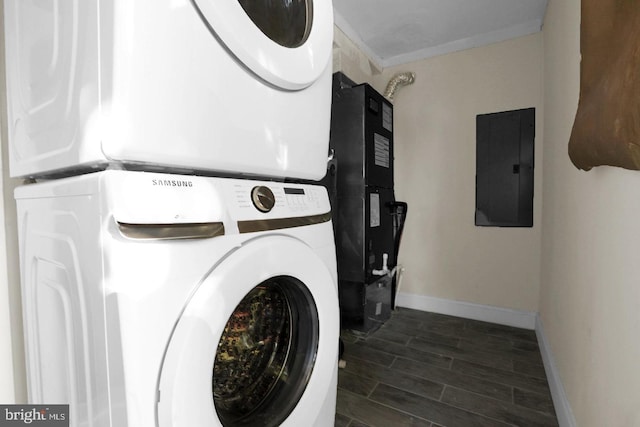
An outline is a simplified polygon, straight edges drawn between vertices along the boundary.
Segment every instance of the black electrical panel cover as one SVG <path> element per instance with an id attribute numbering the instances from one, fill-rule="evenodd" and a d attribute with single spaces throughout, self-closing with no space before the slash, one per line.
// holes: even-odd
<path id="1" fill-rule="evenodd" d="M 476 226 L 527 227 L 533 227 L 534 166 L 535 108 L 479 115 L 476 119 L 476 141 L 477 145 L 476 160 L 476 199 L 475 222 Z"/>

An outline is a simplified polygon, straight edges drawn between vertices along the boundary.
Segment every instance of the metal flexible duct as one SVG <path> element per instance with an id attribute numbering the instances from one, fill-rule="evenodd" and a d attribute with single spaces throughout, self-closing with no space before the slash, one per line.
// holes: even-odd
<path id="1" fill-rule="evenodd" d="M 395 93 L 400 86 L 404 86 L 412 84 L 415 80 L 415 72 L 400 72 L 391 78 L 387 85 L 383 96 L 389 100 L 393 100 Z"/>

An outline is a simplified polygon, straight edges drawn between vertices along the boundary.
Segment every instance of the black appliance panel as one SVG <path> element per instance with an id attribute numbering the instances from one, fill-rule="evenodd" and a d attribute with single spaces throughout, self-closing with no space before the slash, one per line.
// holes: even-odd
<path id="1" fill-rule="evenodd" d="M 364 285 L 360 282 L 340 282 L 339 295 L 342 318 L 342 327 L 345 328 L 359 330 L 368 332 L 377 329 L 390 317 L 392 305 L 392 279 L 388 276 L 384 276 L 371 283 Z"/>
<path id="2" fill-rule="evenodd" d="M 385 253 L 387 256 L 387 266 L 389 270 L 396 264 L 392 264 L 395 260 L 393 235 L 394 233 L 393 224 L 394 220 L 392 214 L 391 207 L 394 201 L 394 195 L 392 189 L 372 187 L 366 187 L 365 191 L 367 195 L 365 199 L 367 212 L 365 212 L 367 216 L 365 224 L 367 249 L 366 270 L 365 280 L 368 282 L 375 280 L 380 276 L 373 273 L 374 270 L 381 270 L 383 267 L 383 260 Z"/>
<path id="3" fill-rule="evenodd" d="M 333 93 L 330 149 L 334 156 L 335 168 L 330 162 L 328 172 L 323 183 L 334 196 L 332 200 L 333 222 L 335 230 L 341 315 L 342 326 L 368 332 L 380 326 L 390 316 L 396 279 L 384 273 L 374 274 L 374 270 L 383 270 L 384 254 L 387 254 L 387 270 L 393 270 L 397 261 L 397 248 L 407 204 L 395 201 L 393 189 L 393 107 L 386 99 L 367 84 L 357 85 L 342 73 L 335 73 L 333 77 Z"/>
<path id="4" fill-rule="evenodd" d="M 380 277 L 373 274 L 373 270 L 381 270 L 383 266 L 383 257 L 386 253 L 388 257 L 388 268 L 392 269 L 395 258 L 394 241 L 394 219 L 392 209 L 394 201 L 393 190 L 383 188 L 362 186 L 355 191 L 347 193 L 339 193 L 338 204 L 340 208 L 337 212 L 336 243 L 338 270 L 338 276 L 340 280 L 368 283 Z"/>
<path id="5" fill-rule="evenodd" d="M 387 100 L 368 85 L 364 85 L 364 99 L 365 154 L 365 175 L 368 185 L 393 188 L 394 184 L 393 171 L 393 108 Z"/>
<path id="6" fill-rule="evenodd" d="M 330 147 L 334 152 L 342 170 L 339 180 L 344 185 L 365 180 L 367 185 L 392 188 L 394 184 L 393 173 L 393 109 L 390 103 L 386 100 L 369 85 L 365 84 L 334 90 L 332 106 L 332 114 Z"/>

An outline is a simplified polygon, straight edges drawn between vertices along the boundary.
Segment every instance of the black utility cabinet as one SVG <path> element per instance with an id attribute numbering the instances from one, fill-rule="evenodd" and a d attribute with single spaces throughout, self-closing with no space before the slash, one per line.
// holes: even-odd
<path id="1" fill-rule="evenodd" d="M 397 233 L 397 215 L 393 187 L 393 105 L 367 84 L 356 85 L 340 72 L 334 76 L 330 147 L 334 156 L 329 167 L 329 172 L 323 183 L 328 188 L 332 202 L 333 219 L 335 228 L 341 315 L 343 327 L 367 331 L 376 328 L 389 318 L 392 305 L 394 281 L 388 276 L 374 273 L 383 268 L 383 259 L 386 253 L 388 270 L 396 265 L 397 250 L 394 244 Z"/>

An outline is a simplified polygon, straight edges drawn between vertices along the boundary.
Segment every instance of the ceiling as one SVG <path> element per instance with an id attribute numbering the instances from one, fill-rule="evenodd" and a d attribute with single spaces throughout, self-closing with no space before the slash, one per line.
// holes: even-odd
<path id="1" fill-rule="evenodd" d="M 389 67 L 469 48 L 476 47 L 538 32 L 542 27 L 547 0 L 333 0 L 336 25 L 354 42 L 381 68 Z"/>

